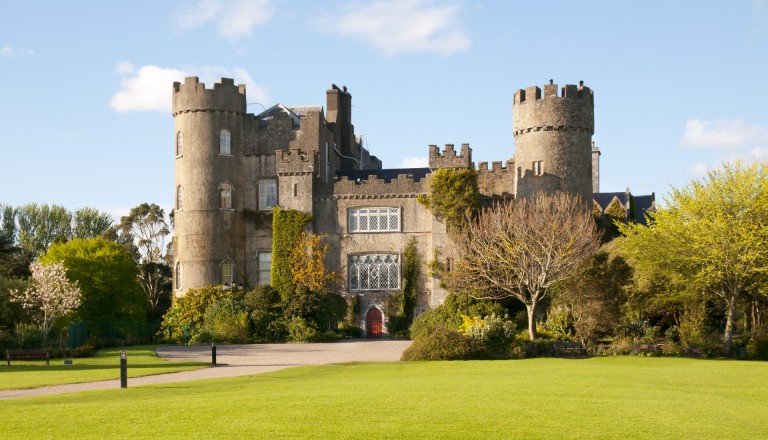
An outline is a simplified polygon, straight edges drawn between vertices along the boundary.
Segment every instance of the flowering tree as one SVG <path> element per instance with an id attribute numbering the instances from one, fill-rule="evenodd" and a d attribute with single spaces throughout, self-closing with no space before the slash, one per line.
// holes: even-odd
<path id="1" fill-rule="evenodd" d="M 66 271 L 62 262 L 54 263 L 45 265 L 35 262 L 30 267 L 32 273 L 31 286 L 22 292 L 15 290 L 10 291 L 12 301 L 21 303 L 24 308 L 30 315 L 35 323 L 41 327 L 46 335 L 55 319 L 65 315 L 79 307 L 82 295 L 77 282 L 70 282 L 66 276 Z"/>

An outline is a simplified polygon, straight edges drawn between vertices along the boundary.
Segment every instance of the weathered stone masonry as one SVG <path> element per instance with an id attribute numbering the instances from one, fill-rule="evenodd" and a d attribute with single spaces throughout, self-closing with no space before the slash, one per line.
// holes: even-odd
<path id="1" fill-rule="evenodd" d="M 384 302 L 400 288 L 400 258 L 407 243 L 414 237 L 424 266 L 437 250 L 442 256 L 450 246 L 443 223 L 417 202 L 416 196 L 427 193 L 432 170 L 443 168 L 474 168 L 469 144 L 462 144 L 459 153 L 451 143 L 441 151 L 436 145 L 429 145 L 429 168 L 383 169 L 377 157 L 371 156 L 355 133 L 351 118 L 351 93 L 334 85 L 326 93 L 326 107 L 288 107 L 278 104 L 257 115 L 247 113 L 245 87 L 225 78 L 208 90 L 196 77 L 190 77 L 173 84 L 175 175 L 174 183 L 176 260 L 174 274 L 175 293 L 180 296 L 188 289 L 210 284 L 237 283 L 249 288 L 268 281 L 272 242 L 269 215 L 274 205 L 313 213 L 312 231 L 325 235 L 330 248 L 329 265 L 344 276 L 340 288 L 343 295 L 361 295 L 361 322 L 370 327 L 386 322 Z M 478 164 L 478 184 L 483 197 L 509 199 L 539 191 L 565 190 L 581 194 L 587 201 L 593 198 L 600 212 L 617 196 L 630 213 L 630 200 L 643 200 L 639 210 L 652 208 L 653 196 L 631 198 L 628 192 L 598 194 L 599 150 L 593 145 L 594 121 L 594 93 L 584 86 L 565 85 L 558 94 L 558 86 L 551 81 L 542 90 L 533 86 L 515 92 L 513 109 L 516 146 L 514 159 Z M 446 294 L 422 267 L 415 313 L 442 304 Z"/>

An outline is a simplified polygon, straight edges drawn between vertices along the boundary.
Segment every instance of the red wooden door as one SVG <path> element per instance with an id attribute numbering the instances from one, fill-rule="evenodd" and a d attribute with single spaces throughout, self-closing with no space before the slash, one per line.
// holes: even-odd
<path id="1" fill-rule="evenodd" d="M 373 307 L 367 312 L 366 321 L 366 337 L 371 338 L 381 337 L 382 333 L 382 314 L 377 308 Z"/>

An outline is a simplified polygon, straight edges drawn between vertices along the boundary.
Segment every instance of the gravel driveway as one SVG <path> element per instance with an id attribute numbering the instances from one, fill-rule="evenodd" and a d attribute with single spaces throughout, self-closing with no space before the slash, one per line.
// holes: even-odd
<path id="1" fill-rule="evenodd" d="M 217 345 L 217 367 L 134 378 L 128 378 L 128 387 L 132 387 L 155 384 L 251 375 L 304 365 L 315 365 L 352 362 L 386 362 L 399 361 L 402 352 L 410 345 L 411 341 L 369 340 L 359 340 L 330 343 L 304 344 L 264 344 L 242 345 Z M 51 386 L 29 389 L 0 391 L 0 399 L 4 399 L 105 389 L 120 388 L 120 379 L 103 381 Z M 156 351 L 160 357 L 174 361 L 188 361 L 211 362 L 211 346 L 160 346 Z"/>

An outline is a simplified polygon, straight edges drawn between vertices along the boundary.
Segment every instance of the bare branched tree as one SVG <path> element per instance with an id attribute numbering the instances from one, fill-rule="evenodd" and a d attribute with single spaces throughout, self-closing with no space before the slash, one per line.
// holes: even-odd
<path id="1" fill-rule="evenodd" d="M 530 340 L 536 339 L 536 316 L 537 308 L 550 286 L 575 274 L 584 261 L 596 252 L 601 241 L 590 209 L 578 196 L 567 193 L 538 193 L 513 203 L 503 204 L 483 210 L 476 220 L 470 219 L 453 237 L 457 252 L 455 264 L 447 279 L 449 286 L 455 291 L 464 291 L 476 298 L 497 299 L 509 297 L 519 299 L 527 308 Z"/>

